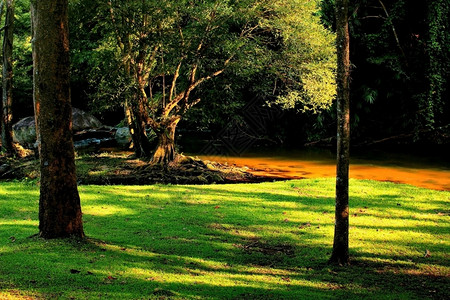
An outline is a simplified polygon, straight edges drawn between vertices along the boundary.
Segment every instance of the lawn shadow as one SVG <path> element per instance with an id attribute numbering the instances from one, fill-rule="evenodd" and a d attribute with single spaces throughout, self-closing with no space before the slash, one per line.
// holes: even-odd
<path id="1" fill-rule="evenodd" d="M 198 297 L 212 299 L 292 299 L 345 297 L 355 299 L 382 295 L 386 297 L 443 299 L 450 296 L 441 286 L 448 286 L 448 277 L 438 269 L 448 266 L 448 260 L 441 261 L 433 259 L 428 274 L 420 266 L 431 262 L 425 258 L 417 259 L 408 255 L 380 255 L 367 248 L 352 248 L 353 263 L 349 268 L 329 267 L 326 263 L 330 253 L 332 240 L 334 199 L 328 196 L 309 196 L 247 187 L 231 191 L 223 186 L 153 186 L 144 187 L 83 187 L 85 229 L 88 237 L 85 241 L 46 241 L 36 238 L 25 238 L 38 229 L 27 223 L 13 222 L 17 218 L 1 217 L 7 224 L 1 231 L 14 232 L 17 240 L 2 244 L 0 259 L 11 266 L 1 265 L 0 290 L 14 289 L 36 292 L 44 298 L 66 297 L 83 295 L 87 298 L 140 298 L 181 299 Z M 423 211 L 413 205 L 405 205 L 402 195 L 382 195 L 383 203 L 361 197 L 351 198 L 360 207 L 368 206 L 369 212 L 360 216 L 375 217 L 376 213 L 371 214 L 369 209 L 394 210 L 401 214 L 420 215 Z M 420 227 L 386 226 L 386 230 L 407 232 L 412 230 L 433 234 L 439 233 L 434 227 L 429 225 Z M 364 230 L 377 230 L 377 225 L 354 225 Z M 406 241 L 395 241 L 392 246 L 408 246 Z M 433 253 L 441 248 L 427 245 Z M 20 192 L 11 190 L 15 197 L 20 197 Z M 426 241 L 421 245 L 414 243 L 411 247 L 423 247 Z M 286 189 L 293 188 L 286 182 Z"/>

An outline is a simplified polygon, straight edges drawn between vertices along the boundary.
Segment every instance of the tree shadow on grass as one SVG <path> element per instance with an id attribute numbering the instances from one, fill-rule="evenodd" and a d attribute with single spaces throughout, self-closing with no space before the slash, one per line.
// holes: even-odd
<path id="1" fill-rule="evenodd" d="M 2 241 L 0 288 L 36 292 L 45 298 L 121 298 L 126 299 L 147 298 L 174 299 L 178 298 L 243 299 L 292 299 L 345 297 L 350 298 L 445 298 L 450 296 L 445 288 L 449 282 L 442 268 L 448 265 L 448 261 L 434 261 L 427 274 L 423 269 L 426 260 L 409 261 L 412 257 L 395 254 L 380 255 L 363 248 L 352 249 L 353 263 L 349 268 L 330 267 L 325 264 L 331 248 L 332 216 L 323 213 L 332 211 L 334 201 L 331 197 L 313 198 L 254 189 L 228 191 L 222 187 L 176 187 L 154 187 L 104 188 L 98 192 L 94 187 L 83 188 L 82 198 L 86 198 L 85 228 L 89 238 L 84 241 L 45 241 L 37 238 L 29 239 L 24 237 L 36 230 L 31 226 L 13 222 L 13 216 L 2 217 L 9 224 L 1 230 L 16 232 L 16 241 Z M 404 205 L 399 207 L 395 202 L 403 199 L 400 195 L 392 197 L 386 207 L 404 210 L 412 214 L 420 214 L 422 210 Z M 434 228 L 429 226 L 418 228 L 389 226 L 392 231 L 406 231 L 415 230 L 435 234 Z M 363 197 L 354 197 L 354 203 L 362 207 L 368 201 Z M 370 199 L 370 208 L 385 208 L 382 204 Z M 392 247 L 405 246 L 403 241 L 394 241 Z M 304 210 L 307 214 L 296 216 L 298 210 Z M 112 205 L 111 210 L 101 208 Z"/>

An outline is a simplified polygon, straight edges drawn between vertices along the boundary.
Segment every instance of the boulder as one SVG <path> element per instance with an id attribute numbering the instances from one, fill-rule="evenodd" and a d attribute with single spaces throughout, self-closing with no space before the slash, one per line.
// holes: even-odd
<path id="1" fill-rule="evenodd" d="M 101 122 L 94 116 L 91 114 L 76 108 L 73 108 L 72 111 L 73 131 L 75 132 L 87 129 L 98 128 L 103 126 Z"/>
<path id="2" fill-rule="evenodd" d="M 128 127 L 119 127 L 121 128 L 117 128 L 115 135 L 115 139 L 118 146 L 125 149 L 129 147 L 131 143 L 132 139 L 131 134 Z"/>
<path id="3" fill-rule="evenodd" d="M 33 148 L 36 141 L 36 134 L 35 121 L 34 117 L 27 117 L 22 119 L 13 125 L 13 138 L 14 142 L 18 143 L 23 146 L 27 148 Z"/>
<path id="4" fill-rule="evenodd" d="M 35 148 L 36 138 L 36 133 L 34 117 L 27 117 L 22 119 L 13 125 L 13 136 L 14 142 L 18 143 L 23 146 L 29 148 Z M 91 114 L 76 108 L 72 108 L 73 126 L 73 131 L 76 132 L 89 129 L 98 128 L 103 126 L 99 120 Z"/>

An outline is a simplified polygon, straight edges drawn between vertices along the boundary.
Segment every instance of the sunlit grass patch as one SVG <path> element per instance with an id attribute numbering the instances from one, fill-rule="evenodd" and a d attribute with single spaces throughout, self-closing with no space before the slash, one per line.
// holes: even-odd
<path id="1" fill-rule="evenodd" d="M 326 263 L 332 247 L 334 216 L 334 182 L 331 178 L 256 184 L 192 186 L 161 185 L 147 186 L 80 186 L 86 240 L 43 240 L 32 235 L 37 234 L 38 188 L 35 184 L 17 183 L 0 183 L 0 299 L 16 297 L 96 299 L 296 299 L 345 297 L 350 298 L 394 299 L 449 298 L 448 288 L 450 273 L 450 222 L 448 212 L 450 201 L 450 193 L 422 189 L 409 186 L 369 181 L 351 180 L 351 192 L 350 242 L 352 265 L 347 268 L 330 267 Z"/>

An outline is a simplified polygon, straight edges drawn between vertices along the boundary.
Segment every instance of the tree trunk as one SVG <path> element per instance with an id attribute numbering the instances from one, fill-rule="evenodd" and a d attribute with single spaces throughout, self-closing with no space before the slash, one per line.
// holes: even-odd
<path id="1" fill-rule="evenodd" d="M 12 124 L 12 116 L 13 72 L 12 56 L 13 44 L 14 16 L 14 0 L 6 0 L 6 12 L 3 45 L 3 78 L 2 113 L 2 124 L 1 128 L 2 150 L 7 155 L 12 155 L 16 152 L 13 145 Z"/>
<path id="2" fill-rule="evenodd" d="M 3 101 L 0 101 L 0 136 L 3 126 L 2 127 L 3 120 Z M 0 24 L 1 24 L 3 16 L 4 6 L 4 1 L 1 1 L 0 4 Z M 0 147 L 3 147 L 1 145 L 1 136 L 0 138 Z M 1 151 L 1 148 L 0 149 Z"/>
<path id="3" fill-rule="evenodd" d="M 157 164 L 166 165 L 173 161 L 176 157 L 175 144 L 175 134 L 176 126 L 180 120 L 179 116 L 166 121 L 161 123 L 158 128 L 154 128 L 156 134 L 158 139 L 158 143 L 155 152 L 151 161 L 152 164 Z"/>
<path id="4" fill-rule="evenodd" d="M 32 4 L 34 87 L 34 102 L 37 125 L 40 160 L 41 180 L 39 210 L 39 226 L 40 236 L 46 238 L 54 238 L 74 236 L 79 237 L 84 237 L 81 209 L 75 170 L 75 159 L 72 135 L 72 110 L 70 100 L 68 18 L 68 0 L 32 0 Z"/>
<path id="5" fill-rule="evenodd" d="M 349 143 L 350 139 L 349 106 L 349 102 L 350 88 L 349 86 L 350 72 L 348 19 L 348 0 L 337 0 L 336 2 L 337 48 L 337 120 L 338 124 L 337 135 L 337 166 L 336 189 L 335 226 L 333 250 L 329 262 L 334 264 L 345 265 L 349 264 L 349 166 Z"/>
<path id="6" fill-rule="evenodd" d="M 131 105 L 127 102 L 125 105 L 125 112 L 133 143 L 133 147 L 136 157 L 140 158 L 151 157 L 152 147 L 146 132 L 147 123 L 145 118 L 146 112 L 141 109 L 142 105 Z"/>

